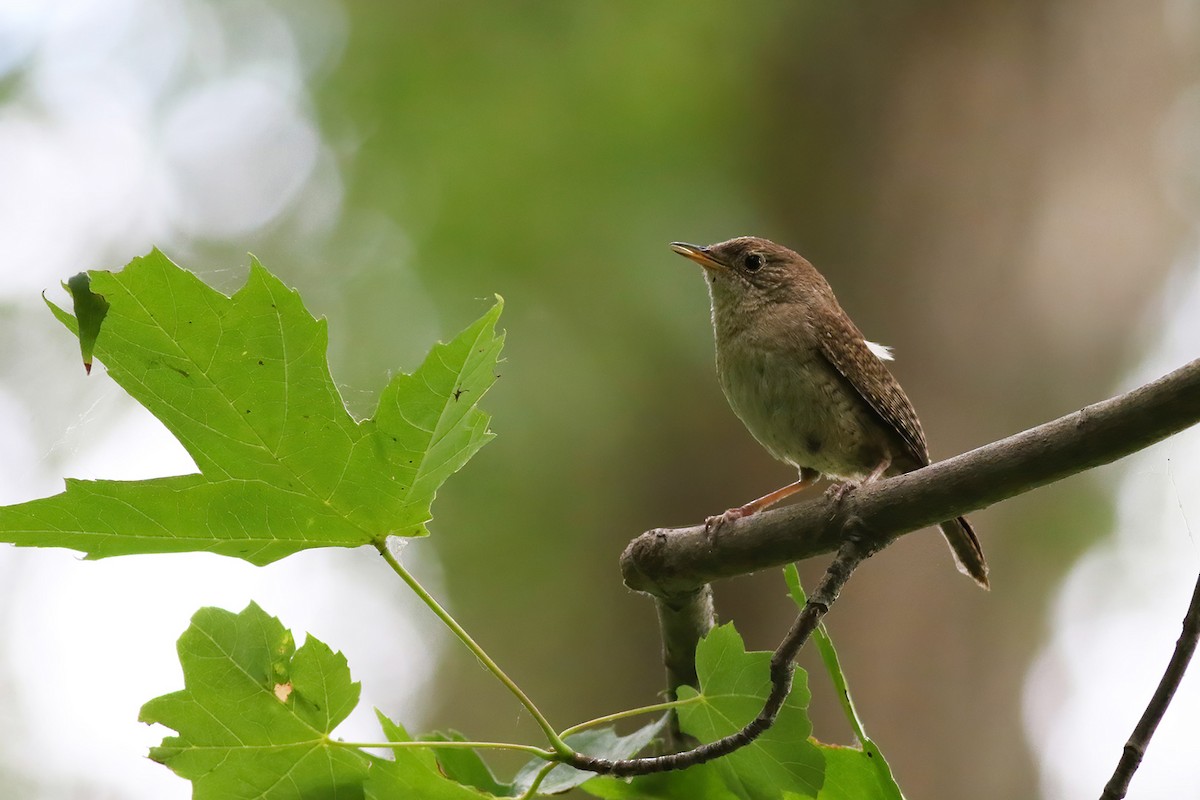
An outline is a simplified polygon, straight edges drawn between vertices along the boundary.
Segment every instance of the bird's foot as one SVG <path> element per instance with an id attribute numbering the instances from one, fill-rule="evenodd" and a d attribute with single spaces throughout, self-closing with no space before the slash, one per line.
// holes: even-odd
<path id="1" fill-rule="evenodd" d="M 836 505 L 842 504 L 849 495 L 858 488 L 858 484 L 852 481 L 845 481 L 831 485 L 826 491 L 824 495 L 828 498 Z"/>
<path id="2" fill-rule="evenodd" d="M 735 507 L 727 510 L 720 514 L 707 517 L 705 523 L 705 530 L 706 534 L 713 534 L 727 523 L 741 518 L 748 515 L 743 507 Z"/>

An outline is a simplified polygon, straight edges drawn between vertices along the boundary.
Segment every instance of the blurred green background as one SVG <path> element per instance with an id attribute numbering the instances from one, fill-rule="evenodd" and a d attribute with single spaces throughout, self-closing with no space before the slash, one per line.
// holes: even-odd
<path id="1" fill-rule="evenodd" d="M 1197 76 L 1196 13 L 1181 3 L 1058 2 L 720 2 L 304 3 L 179 3 L 187 36 L 220 38 L 221 48 L 193 47 L 160 98 L 219 64 L 255 63 L 262 40 L 288 34 L 303 66 L 289 91 L 321 140 L 306 187 L 259 224 L 191 229 L 177 222 L 97 243 L 67 270 L 118 266 L 153 243 L 228 291 L 239 285 L 248 249 L 330 319 L 332 369 L 355 413 L 366 414 L 390 371 L 413 368 L 433 339 L 449 337 L 503 294 L 507 342 L 501 379 L 485 403 L 499 437 L 446 486 L 434 507 L 433 536 L 407 550 L 436 551 L 445 599 L 460 620 L 559 725 L 653 701 L 664 684 L 652 604 L 622 587 L 616 561 L 628 540 L 650 527 L 692 523 L 794 478 L 757 446 L 728 409 L 714 378 L 707 295 L 697 269 L 666 248 L 672 239 L 707 243 L 743 234 L 763 235 L 799 249 L 823 271 L 866 336 L 896 348 L 895 371 L 920 412 L 935 459 L 958 453 L 1108 396 L 1150 337 L 1162 283 L 1190 240 L 1195 195 L 1180 178 L 1181 143 L 1169 135 L 1172 109 Z M 1039 779 L 1019 714 L 1023 674 L 1044 633 L 1044 608 L 1059 577 L 1088 543 L 1107 534 L 1111 512 L 1105 481 L 1089 474 L 975 514 L 995 586 L 985 595 L 958 574 L 935 531 L 907 537 L 863 568 L 828 621 L 866 722 L 910 798 L 1035 797 Z M 533 725 L 466 652 L 448 645 L 417 727 L 454 727 L 482 740 L 534 736 Z M 780 575 L 771 572 L 717 586 L 718 609 L 759 649 L 773 648 L 793 616 Z M 847 742 L 830 686 L 813 670 L 815 735 Z M 24 102 L 37 50 L 9 68 L 0 100 Z M 811 582 L 824 564 L 802 565 Z M 254 107 L 234 127 L 255 125 Z"/>

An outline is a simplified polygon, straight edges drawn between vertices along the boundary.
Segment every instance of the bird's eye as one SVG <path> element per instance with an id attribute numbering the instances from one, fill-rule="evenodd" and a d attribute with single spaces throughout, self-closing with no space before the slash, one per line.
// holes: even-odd
<path id="1" fill-rule="evenodd" d="M 764 262 L 763 256 L 757 253 L 751 253 L 746 256 L 744 264 L 747 271 L 754 272 L 761 268 Z"/>

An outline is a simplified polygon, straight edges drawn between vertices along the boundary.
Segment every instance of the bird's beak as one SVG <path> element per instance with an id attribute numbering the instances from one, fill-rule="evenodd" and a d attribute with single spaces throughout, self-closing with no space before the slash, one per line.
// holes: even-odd
<path id="1" fill-rule="evenodd" d="M 717 272 L 726 271 L 728 267 L 714 258 L 708 248 L 682 242 L 673 242 L 670 246 L 674 252 L 691 260 L 710 271 Z"/>

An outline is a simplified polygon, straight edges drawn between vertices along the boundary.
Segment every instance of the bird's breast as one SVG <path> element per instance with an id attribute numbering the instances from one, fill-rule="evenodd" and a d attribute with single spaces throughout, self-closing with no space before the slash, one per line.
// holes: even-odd
<path id="1" fill-rule="evenodd" d="M 717 366 L 723 390 L 732 408 L 753 435 L 775 458 L 798 467 L 810 468 L 830 477 L 857 478 L 869 473 L 885 456 L 877 431 L 879 424 L 869 407 L 815 347 L 792 346 L 785 348 L 765 347 L 741 337 L 718 338 Z"/>

